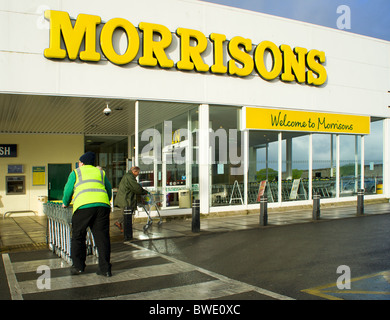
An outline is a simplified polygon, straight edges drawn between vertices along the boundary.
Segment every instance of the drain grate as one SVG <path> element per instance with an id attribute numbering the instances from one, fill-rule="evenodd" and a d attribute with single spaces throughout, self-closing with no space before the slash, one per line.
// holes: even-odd
<path id="1" fill-rule="evenodd" d="M 26 251 L 41 250 L 49 248 L 45 241 L 42 243 L 22 244 L 6 246 L 0 247 L 0 252 L 3 253 L 13 252 L 22 251 Z"/>

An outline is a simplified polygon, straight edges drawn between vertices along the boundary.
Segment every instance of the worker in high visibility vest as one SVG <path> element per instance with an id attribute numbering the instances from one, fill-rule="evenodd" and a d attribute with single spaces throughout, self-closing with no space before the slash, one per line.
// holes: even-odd
<path id="1" fill-rule="evenodd" d="M 87 228 L 90 227 L 98 250 L 99 268 L 97 274 L 109 277 L 112 275 L 111 270 L 110 255 L 111 251 L 109 231 L 109 217 L 111 209 L 110 203 L 112 191 L 112 187 L 103 170 L 94 166 L 95 160 L 95 154 L 92 152 L 87 152 L 79 158 L 79 167 L 70 173 L 69 177 L 64 189 L 63 202 L 63 207 L 68 207 L 73 199 L 72 233 L 71 244 L 71 256 L 73 263 L 71 270 L 71 275 L 77 275 L 83 273 L 85 268 L 86 252 L 86 240 Z"/>

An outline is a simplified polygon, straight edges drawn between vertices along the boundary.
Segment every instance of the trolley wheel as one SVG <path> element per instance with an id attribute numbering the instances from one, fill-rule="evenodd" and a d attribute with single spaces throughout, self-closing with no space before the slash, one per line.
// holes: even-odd
<path id="1" fill-rule="evenodd" d="M 161 226 L 163 222 L 160 220 L 158 223 L 159 226 Z"/>
<path id="2" fill-rule="evenodd" d="M 149 228 L 149 224 L 146 224 L 143 228 L 144 232 Z"/>

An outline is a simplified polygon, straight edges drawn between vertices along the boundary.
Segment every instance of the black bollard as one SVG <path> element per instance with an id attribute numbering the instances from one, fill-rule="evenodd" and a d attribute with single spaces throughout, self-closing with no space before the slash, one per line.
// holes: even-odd
<path id="1" fill-rule="evenodd" d="M 200 231 L 200 200 L 194 200 L 192 206 L 192 232 L 197 233 L 201 232 Z"/>
<path id="2" fill-rule="evenodd" d="M 133 239 L 133 229 L 132 225 L 133 221 L 133 212 L 129 207 L 125 207 L 124 210 L 124 221 L 123 225 L 124 233 L 124 241 L 129 241 Z"/>
<path id="3" fill-rule="evenodd" d="M 268 222 L 267 204 L 267 198 L 266 196 L 262 196 L 260 199 L 260 226 L 267 226 Z"/>
<path id="4" fill-rule="evenodd" d="M 363 215 L 364 213 L 364 189 L 360 189 L 358 190 L 357 199 L 357 215 Z"/>
<path id="5" fill-rule="evenodd" d="M 320 218 L 320 199 L 321 197 L 319 193 L 314 193 L 313 196 L 313 220 L 319 220 Z"/>

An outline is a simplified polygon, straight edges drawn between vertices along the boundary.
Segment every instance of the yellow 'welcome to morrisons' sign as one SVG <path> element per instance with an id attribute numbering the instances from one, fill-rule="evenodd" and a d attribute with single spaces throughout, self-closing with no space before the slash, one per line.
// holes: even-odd
<path id="1" fill-rule="evenodd" d="M 370 134 L 370 116 L 357 116 L 353 115 L 337 114 L 310 112 L 295 111 L 275 109 L 255 108 L 248 108 L 246 110 L 246 125 L 247 129 L 275 130 L 280 131 L 297 131 L 314 132 L 356 134 Z"/>

